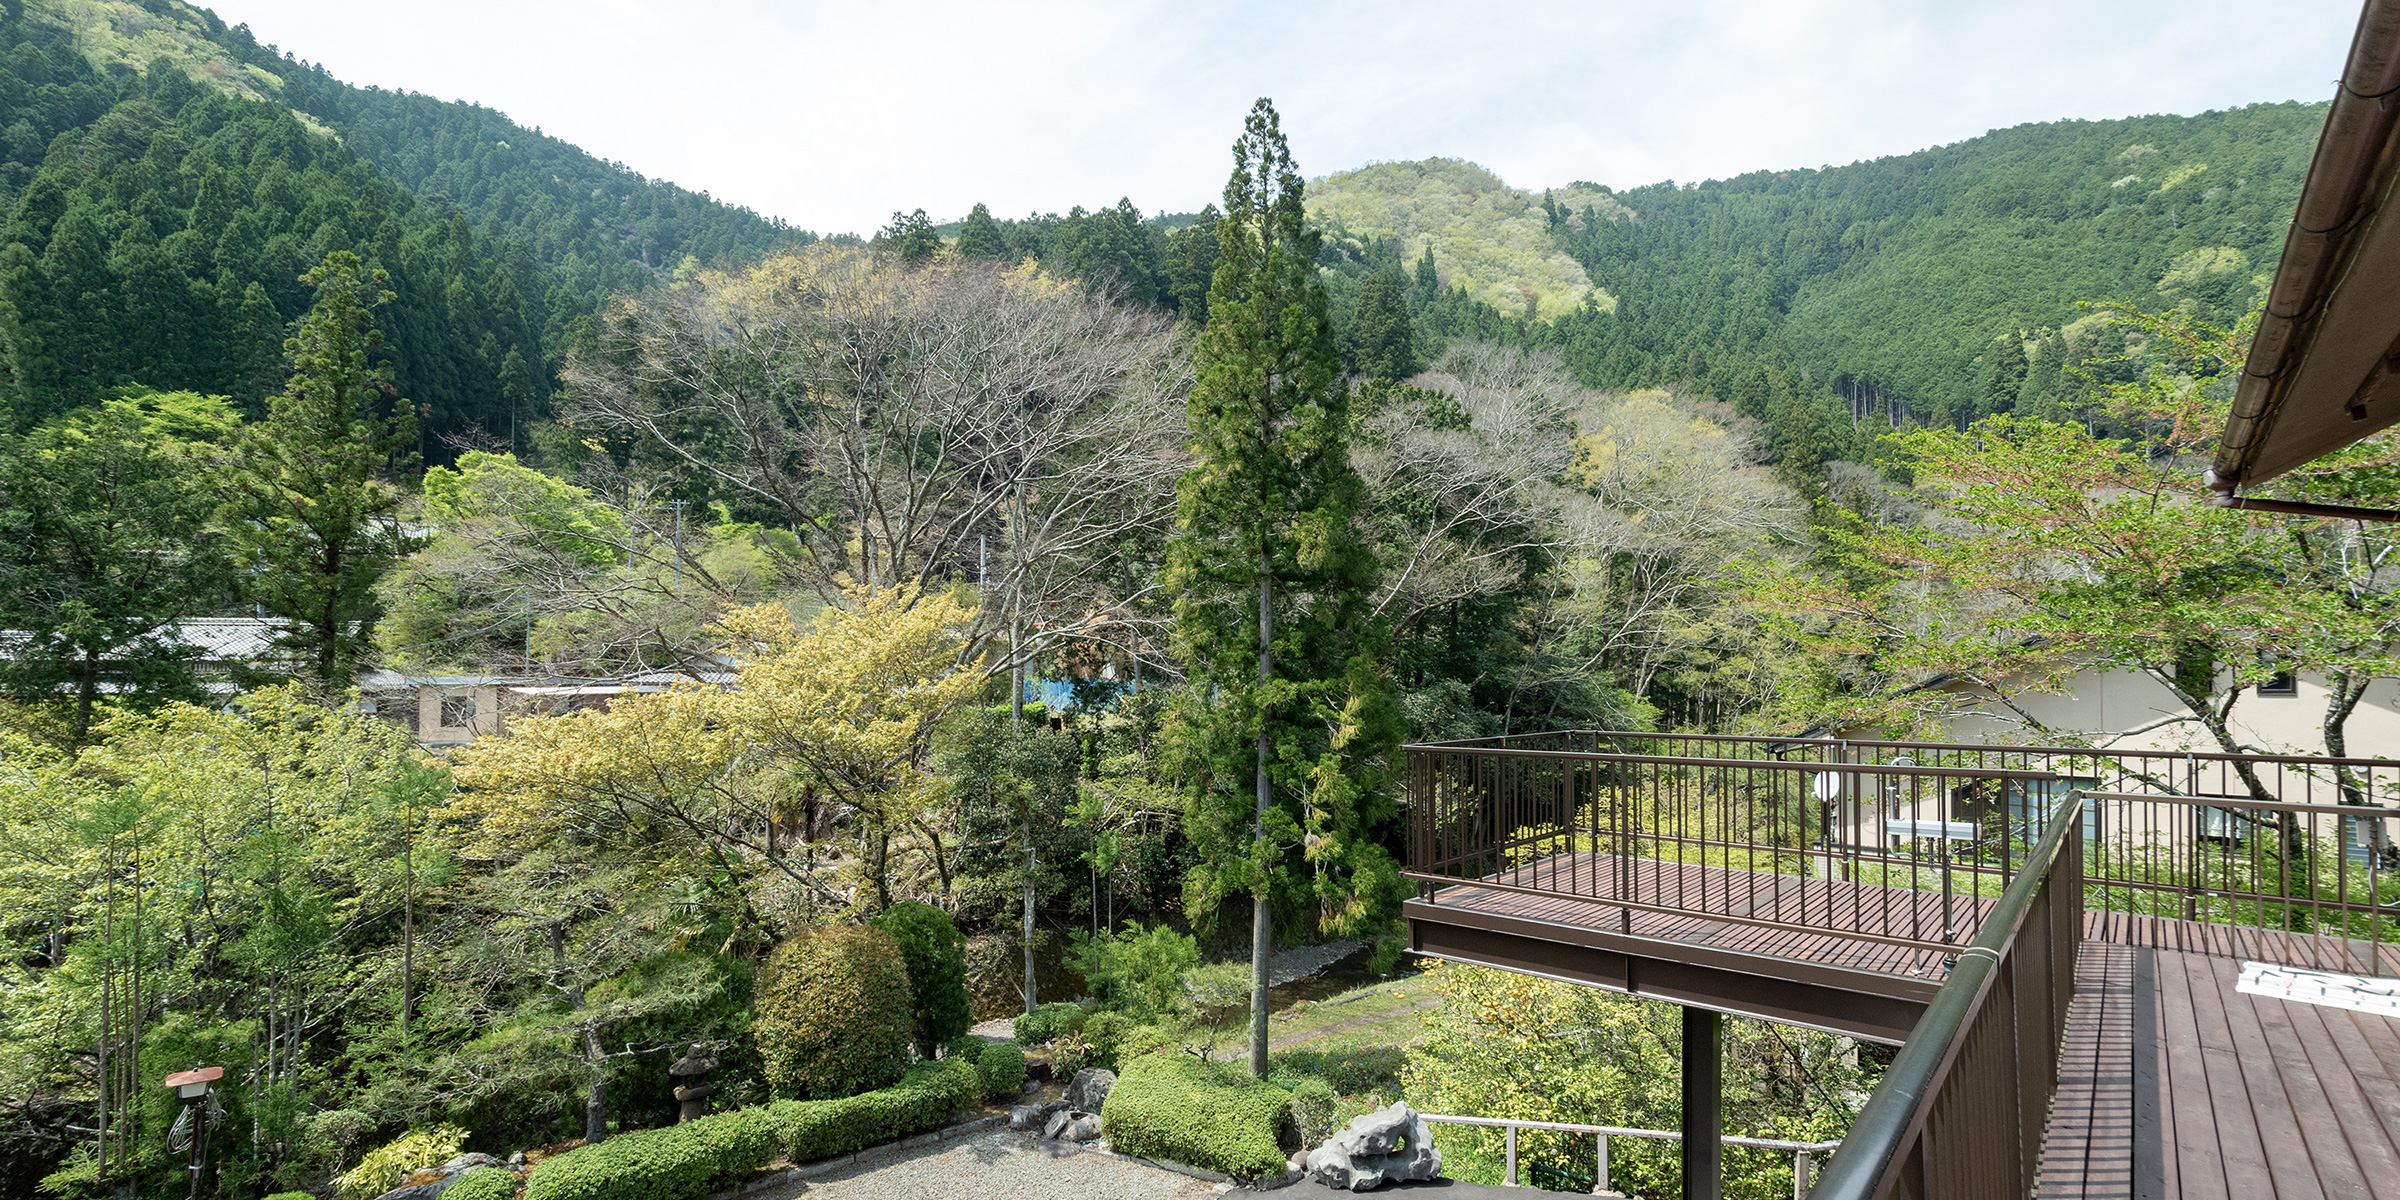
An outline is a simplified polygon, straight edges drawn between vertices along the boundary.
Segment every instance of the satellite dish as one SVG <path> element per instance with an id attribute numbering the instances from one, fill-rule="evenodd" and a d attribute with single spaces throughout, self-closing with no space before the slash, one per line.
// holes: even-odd
<path id="1" fill-rule="evenodd" d="M 1840 775 L 1833 773 L 1820 773 L 1814 777 L 1812 792 L 1817 799 L 1828 801 L 1837 799 L 1842 793 L 1844 784 Z"/>

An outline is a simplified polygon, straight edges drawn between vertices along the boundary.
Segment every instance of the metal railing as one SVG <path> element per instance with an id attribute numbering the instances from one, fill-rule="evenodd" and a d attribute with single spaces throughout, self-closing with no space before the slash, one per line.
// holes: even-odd
<path id="1" fill-rule="evenodd" d="M 1824 934 L 1936 952 L 1962 948 L 2020 864 L 2039 827 L 2030 821 L 1952 821 L 1949 799 L 1967 790 L 2036 792 L 2056 776 L 2022 769 L 1892 764 L 1835 778 L 1813 763 L 1609 753 L 1585 750 L 1438 745 L 1409 747 L 1410 859 L 1406 875 L 1427 891 L 1444 884 L 1576 899 L 1611 909 L 1628 933 L 1641 913 Z"/>
<path id="2" fill-rule="evenodd" d="M 1593 1193 L 1597 1194 L 1611 1190 L 1609 1139 L 1620 1137 L 1681 1141 L 1681 1132 L 1512 1119 L 1420 1114 L 1427 1122 L 1506 1128 L 1506 1163 L 1505 1186 L 1518 1186 L 1518 1131 L 1533 1130 L 1597 1136 Z M 1805 1200 L 1810 1194 L 1812 1175 L 1812 1156 L 1839 1149 L 1841 1141 L 1808 1142 L 1729 1136 L 1720 1139 L 1727 1146 L 1793 1153 L 1795 1174 L 1794 1199 Z"/>
<path id="3" fill-rule="evenodd" d="M 2033 1186 L 2058 1069 L 2082 932 L 2082 799 L 2076 795 L 2063 804 L 1884 1075 L 1811 1192 L 1820 1200 L 1914 1198 L 2022 1200 Z"/>
<path id="4" fill-rule="evenodd" d="M 2166 922 L 2228 924 L 2248 931 L 2217 950 L 2366 974 L 2386 974 L 2400 957 L 2400 761 L 1875 741 L 1571 731 L 1410 746 L 1411 877 L 1426 885 L 1484 877 L 1488 886 L 1568 896 L 1638 911 L 1683 913 L 1931 948 L 1961 945 L 1980 910 L 1960 901 L 1995 897 L 2050 814 L 2070 791 L 2085 792 L 2084 867 L 2097 934 L 2110 941 L 2191 948 L 2191 934 Z M 1939 892 L 1943 902 L 1890 909 L 1895 888 Z M 1783 889 L 1755 874 L 1812 876 L 1836 885 Z"/>

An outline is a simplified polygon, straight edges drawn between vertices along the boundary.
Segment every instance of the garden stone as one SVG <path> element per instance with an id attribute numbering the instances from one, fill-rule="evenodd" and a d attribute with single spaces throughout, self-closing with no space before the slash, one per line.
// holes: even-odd
<path id="1" fill-rule="evenodd" d="M 1045 1106 L 1028 1104 L 1012 1106 L 1007 1126 L 1014 1131 L 1034 1131 L 1043 1128 L 1048 1116 Z"/>
<path id="2" fill-rule="evenodd" d="M 1425 1181 L 1438 1177 L 1442 1161 L 1433 1141 L 1430 1123 L 1405 1105 L 1397 1104 L 1360 1116 L 1308 1155 L 1307 1164 L 1310 1174 L 1324 1186 L 1353 1191 L 1370 1191 L 1388 1181 Z"/>
<path id="3" fill-rule="evenodd" d="M 1091 1140 L 1099 1136 L 1100 1130 L 1098 1118 L 1091 1114 L 1070 1109 L 1065 1109 L 1052 1114 L 1045 1127 L 1042 1136 L 1046 1139 L 1080 1142 Z"/>
<path id="4" fill-rule="evenodd" d="M 1117 1078 L 1115 1072 L 1102 1068 L 1086 1068 L 1076 1073 L 1065 1091 L 1065 1098 L 1072 1108 L 1085 1112 L 1095 1113 L 1100 1111 Z"/>
<path id="5" fill-rule="evenodd" d="M 504 1167 L 508 1165 L 501 1160 L 486 1154 L 469 1152 L 456 1156 L 436 1168 L 416 1173 L 415 1177 L 424 1181 L 400 1186 L 378 1196 L 375 1200 L 433 1200 L 461 1175 L 470 1170 L 480 1167 Z M 428 1174 L 439 1175 L 435 1178 L 423 1179 Z"/>

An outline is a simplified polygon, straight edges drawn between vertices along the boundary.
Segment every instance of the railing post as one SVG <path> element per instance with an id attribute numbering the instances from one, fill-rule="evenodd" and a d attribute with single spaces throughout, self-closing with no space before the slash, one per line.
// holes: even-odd
<path id="1" fill-rule="evenodd" d="M 1681 1014 L 1682 1048 L 1681 1170 L 1684 1200 L 1722 1200 L 1722 1039 L 1719 1013 L 1685 1005 Z"/>
<path id="2" fill-rule="evenodd" d="M 1517 1127 L 1513 1124 L 1505 1128 L 1506 1142 L 1506 1165 L 1505 1186 L 1513 1187 L 1518 1186 L 1517 1173 Z"/>
<path id="3" fill-rule="evenodd" d="M 1598 1195 L 1610 1192 L 1609 1169 L 1609 1136 L 1601 1133 L 1597 1138 L 1598 1147 L 1597 1151 L 1595 1183 L 1593 1194 Z"/>
<path id="4" fill-rule="evenodd" d="M 1794 1200 L 1806 1200 L 1808 1189 L 1811 1160 L 1810 1152 L 1806 1150 L 1795 1151 L 1795 1171 Z"/>

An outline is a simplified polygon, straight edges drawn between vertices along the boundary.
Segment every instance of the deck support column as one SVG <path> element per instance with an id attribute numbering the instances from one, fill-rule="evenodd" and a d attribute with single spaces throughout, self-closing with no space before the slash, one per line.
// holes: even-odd
<path id="1" fill-rule="evenodd" d="M 1714 1011 L 1684 1005 L 1681 1011 L 1682 1059 L 1681 1158 L 1682 1189 L 1685 1200 L 1722 1200 L 1722 1039 L 1720 1015 Z"/>

